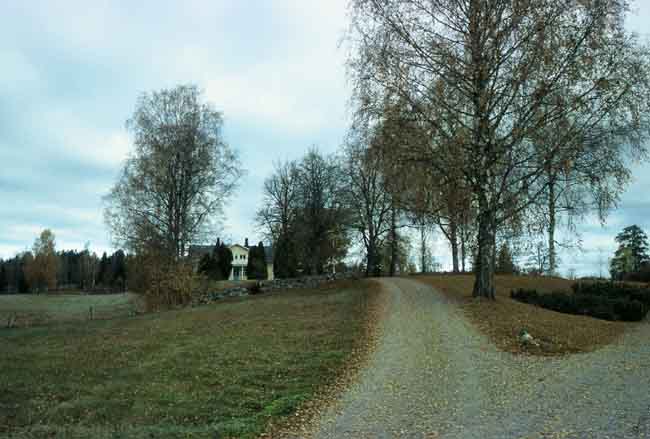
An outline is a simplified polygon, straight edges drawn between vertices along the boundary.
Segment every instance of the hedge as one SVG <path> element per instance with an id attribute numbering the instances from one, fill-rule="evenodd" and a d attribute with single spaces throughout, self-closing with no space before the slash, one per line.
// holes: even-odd
<path id="1" fill-rule="evenodd" d="M 580 289 L 578 293 L 573 293 L 557 291 L 550 293 L 541 294 L 534 290 L 522 289 L 511 291 L 511 297 L 516 300 L 566 314 L 585 315 L 605 320 L 640 321 L 646 317 L 650 306 L 635 297 L 649 298 L 637 291 L 633 293 L 626 290 L 626 294 L 614 295 L 611 289 L 597 288 L 584 290 Z"/>

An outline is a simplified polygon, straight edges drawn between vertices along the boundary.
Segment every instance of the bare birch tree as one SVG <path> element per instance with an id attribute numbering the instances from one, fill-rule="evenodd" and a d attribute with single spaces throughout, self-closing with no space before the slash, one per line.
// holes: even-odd
<path id="1" fill-rule="evenodd" d="M 497 231 L 512 217 L 529 208 L 548 186 L 543 181 L 549 167 L 570 167 L 594 150 L 594 143 L 581 141 L 596 132 L 605 137 L 618 137 L 622 129 L 626 132 L 623 141 L 609 142 L 610 152 L 618 156 L 631 152 L 644 153 L 642 141 L 648 134 L 648 50 L 624 29 L 624 17 L 629 4 L 623 0 L 352 0 L 349 41 L 352 49 L 350 72 L 356 85 L 355 100 L 359 112 L 377 112 L 392 95 L 408 104 L 410 112 L 417 116 L 431 134 L 430 151 L 425 155 L 416 150 L 395 151 L 414 160 L 419 157 L 442 174 L 450 163 L 460 161 L 463 177 L 477 208 L 477 248 L 474 296 L 494 298 L 494 262 Z M 555 136 L 541 140 L 549 127 L 556 127 Z M 557 164 L 557 157 L 566 158 Z"/>
<path id="2" fill-rule="evenodd" d="M 232 194 L 242 173 L 237 156 L 224 141 L 221 131 L 223 123 L 222 114 L 202 100 L 201 91 L 195 86 L 179 86 L 171 89 L 145 93 L 138 99 L 135 114 L 126 124 L 134 136 L 135 149 L 126 162 L 118 181 L 106 198 L 105 220 L 116 244 L 132 250 L 155 247 L 163 254 L 175 259 L 182 257 L 191 243 L 202 240 L 215 224 L 225 203 Z"/>

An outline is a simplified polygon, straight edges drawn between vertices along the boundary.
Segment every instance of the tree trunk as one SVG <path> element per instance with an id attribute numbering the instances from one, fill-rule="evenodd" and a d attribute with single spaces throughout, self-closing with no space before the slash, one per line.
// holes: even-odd
<path id="1" fill-rule="evenodd" d="M 459 273 L 459 249 L 458 240 L 457 225 L 454 221 L 450 221 L 450 239 L 452 254 L 452 268 L 454 273 Z"/>
<path id="2" fill-rule="evenodd" d="M 473 297 L 495 298 L 494 269 L 492 262 L 492 256 L 495 237 L 496 215 L 488 198 L 492 161 L 492 145 L 489 141 L 489 134 L 490 121 L 487 109 L 488 103 L 486 96 L 488 86 L 486 65 L 484 58 L 488 54 L 483 51 L 486 40 L 483 27 L 485 24 L 481 16 L 482 0 L 471 0 L 469 4 L 469 13 L 468 17 L 469 25 L 468 47 L 471 58 L 468 68 L 472 78 L 473 136 L 473 146 L 480 160 L 476 164 L 476 174 L 477 178 L 476 187 L 478 199 L 478 252 L 476 260 L 475 281 L 473 292 Z"/>
<path id="3" fill-rule="evenodd" d="M 495 227 L 494 214 L 486 205 L 486 201 L 481 200 L 479 203 L 479 211 L 478 252 L 476 260 L 475 277 L 475 282 L 473 290 L 473 296 L 487 298 L 495 300 L 494 268 L 493 259 L 495 244 Z"/>
<path id="4" fill-rule="evenodd" d="M 461 232 L 461 269 L 462 273 L 466 273 L 466 247 L 465 232 L 463 229 Z"/>
<path id="5" fill-rule="evenodd" d="M 373 238 L 369 238 L 368 243 L 366 250 L 367 252 L 367 256 L 366 277 L 375 276 L 380 276 L 379 267 L 377 261 L 378 258 L 376 240 Z"/>
<path id="6" fill-rule="evenodd" d="M 552 177 L 549 184 L 549 212 L 548 235 L 548 256 L 549 260 L 548 273 L 550 275 L 554 275 L 557 267 L 556 257 L 555 242 L 554 238 L 556 225 L 556 211 L 555 188 L 555 179 Z"/>
<path id="7" fill-rule="evenodd" d="M 389 276 L 394 276 L 396 272 L 397 256 L 397 245 L 396 222 L 396 212 L 394 206 L 391 209 L 391 226 L 390 253 L 390 259 Z"/>
<path id="8" fill-rule="evenodd" d="M 421 272 L 423 273 L 427 272 L 427 264 L 426 241 L 426 232 L 424 224 L 422 224 L 421 227 L 420 231 L 421 237 L 420 235 L 421 243 Z"/>

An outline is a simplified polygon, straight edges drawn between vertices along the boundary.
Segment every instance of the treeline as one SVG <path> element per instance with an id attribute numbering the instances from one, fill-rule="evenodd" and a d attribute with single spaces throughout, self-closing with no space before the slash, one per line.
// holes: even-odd
<path id="1" fill-rule="evenodd" d="M 110 255 L 104 252 L 101 257 L 92 252 L 87 248 L 81 251 L 74 250 L 56 251 L 54 234 L 46 228 L 35 242 L 32 250 L 21 253 L 8 260 L 0 260 L 0 293 L 35 293 L 59 290 L 108 291 L 122 291 L 126 289 L 128 257 L 121 249 Z"/>

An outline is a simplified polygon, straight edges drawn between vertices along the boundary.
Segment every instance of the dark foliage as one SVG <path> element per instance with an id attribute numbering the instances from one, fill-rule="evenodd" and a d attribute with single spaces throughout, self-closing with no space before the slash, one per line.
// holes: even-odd
<path id="1" fill-rule="evenodd" d="M 500 274 L 509 275 L 519 272 L 514 262 L 511 252 L 509 248 L 506 244 L 503 244 L 499 250 L 495 272 L 496 274 Z"/>
<path id="2" fill-rule="evenodd" d="M 646 262 L 643 263 L 638 271 L 634 271 L 620 275 L 623 281 L 638 282 L 650 283 L 650 263 Z"/>
<path id="3" fill-rule="evenodd" d="M 247 269 L 247 275 L 248 279 L 264 280 L 267 278 L 266 263 L 266 259 L 264 246 L 261 241 L 257 246 L 253 246 L 249 248 L 248 262 Z"/>
<path id="4" fill-rule="evenodd" d="M 214 258 L 212 254 L 206 254 L 200 259 L 198 267 L 198 272 L 206 276 L 210 279 L 215 280 L 222 280 L 221 270 L 220 269 L 215 258 Z"/>
<path id="5" fill-rule="evenodd" d="M 216 260 L 216 263 L 222 280 L 226 280 L 229 278 L 232 267 L 233 256 L 231 250 L 222 242 L 214 249 L 213 256 Z"/>
<path id="6" fill-rule="evenodd" d="M 7 279 L 7 275 L 5 267 L 1 260 L 0 261 L 0 294 L 5 293 L 7 288 L 8 281 Z"/>
<path id="7" fill-rule="evenodd" d="M 650 258 L 648 254 L 648 238 L 644 231 L 636 225 L 632 225 L 627 227 L 614 238 L 620 244 L 611 261 L 610 268 L 610 272 L 613 279 L 618 280 L 623 280 L 641 272 L 646 265 L 650 262 Z"/>
<path id="8" fill-rule="evenodd" d="M 217 243 L 213 249 L 212 253 L 204 255 L 199 262 L 198 272 L 205 275 L 212 280 L 228 280 L 231 271 L 233 256 L 231 251 L 223 242 L 217 241 Z"/>
<path id="9" fill-rule="evenodd" d="M 274 276 L 277 278 L 292 278 L 297 276 L 298 270 L 298 266 L 296 253 L 294 243 L 289 237 L 281 237 L 275 242 L 274 267 Z"/>
<path id="10" fill-rule="evenodd" d="M 261 284 L 258 282 L 256 282 L 248 288 L 250 294 L 253 295 L 261 294 L 262 293 Z"/>
<path id="11" fill-rule="evenodd" d="M 646 292 L 631 287 L 604 283 L 575 285 L 573 293 L 559 291 L 541 294 L 535 290 L 518 289 L 511 292 L 511 298 L 521 302 L 531 304 L 562 313 L 578 315 L 585 315 L 606 320 L 639 321 L 645 318 L 650 308 L 647 301 L 650 297 Z"/>

